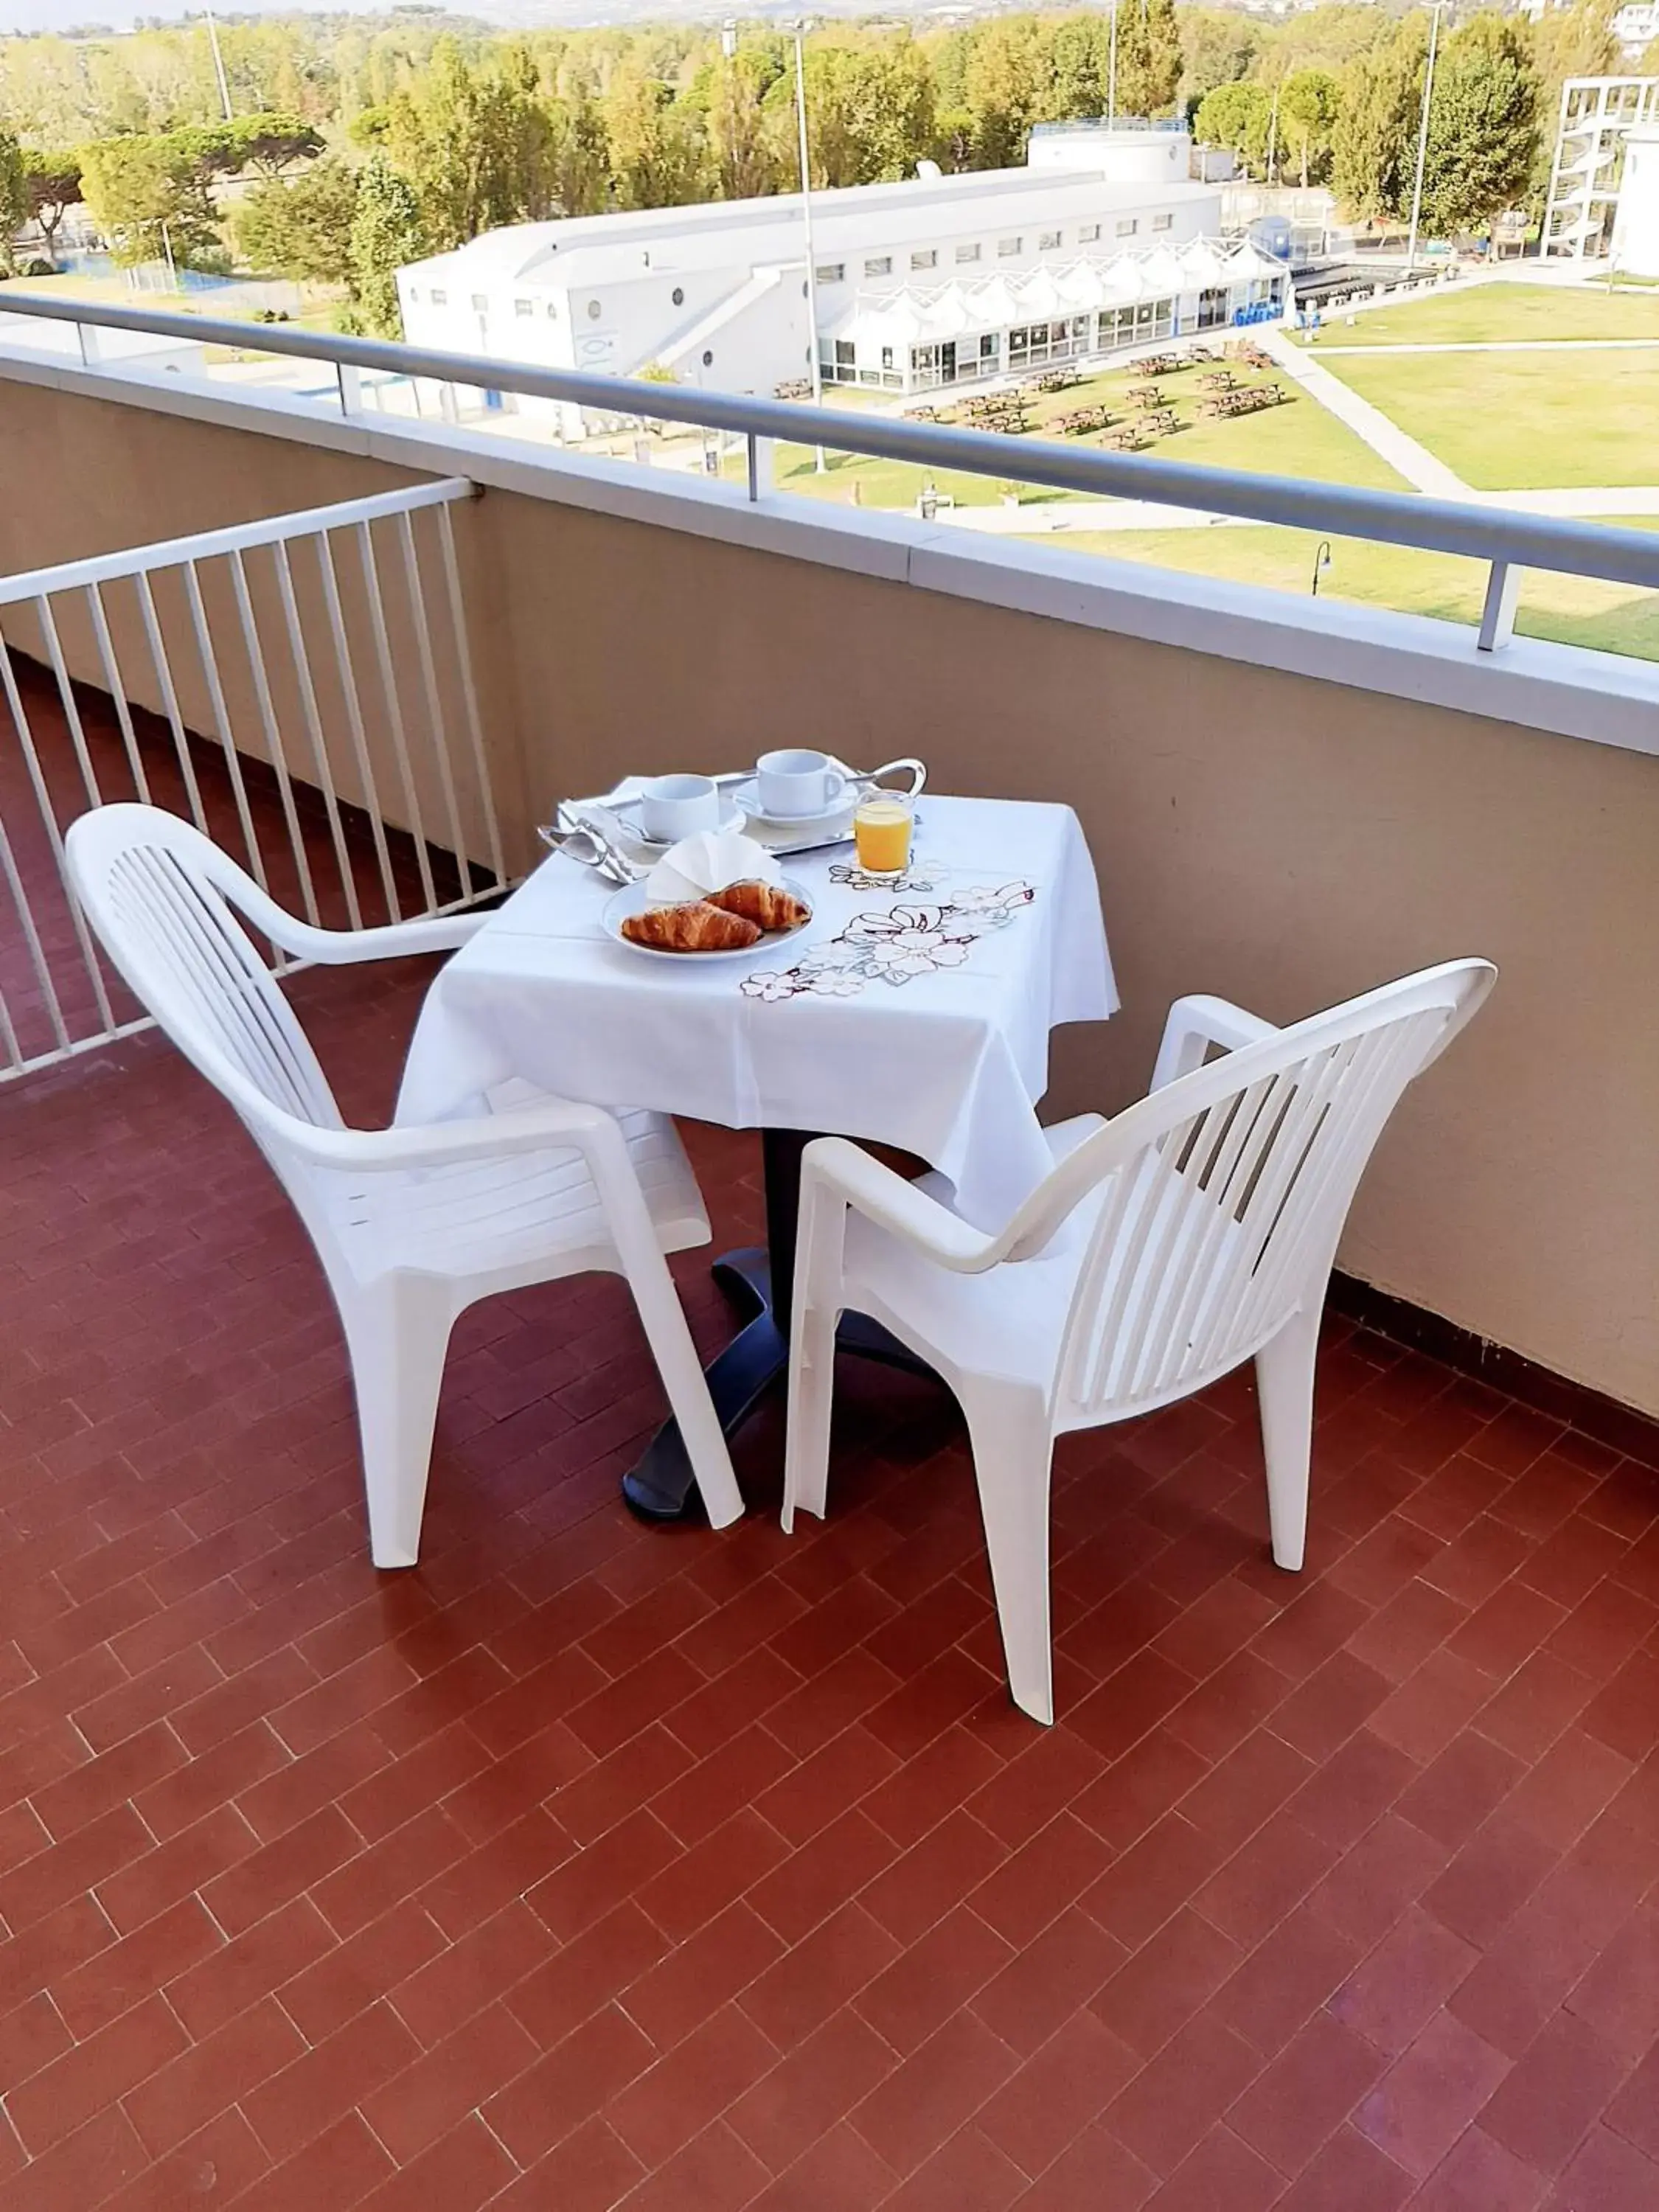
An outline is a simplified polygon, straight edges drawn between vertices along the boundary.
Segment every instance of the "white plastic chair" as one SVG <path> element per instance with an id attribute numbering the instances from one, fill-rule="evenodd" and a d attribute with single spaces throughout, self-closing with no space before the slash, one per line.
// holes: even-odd
<path id="1" fill-rule="evenodd" d="M 1171 1008 L 1149 1095 L 1109 1121 L 1086 1115 L 1048 1131 L 1055 1168 L 998 1235 L 973 1229 L 940 1200 L 937 1176 L 909 1183 L 845 1139 L 821 1139 L 805 1152 L 793 1322 L 783 1520 L 825 1510 L 836 1323 L 842 1310 L 872 1316 L 941 1374 L 967 1418 L 1012 1694 L 1036 1719 L 1053 1720 L 1048 1565 L 1049 1471 L 1054 1436 L 1148 1413 L 1197 1391 L 1252 1357 L 1259 1381 L 1273 1555 L 1282 1568 L 1299 1570 L 1304 1550 L 1318 1322 L 1340 1233 L 1359 1176 L 1399 1096 L 1479 1008 L 1497 977 L 1491 963 L 1473 958 L 1432 968 L 1281 1030 L 1220 1000 L 1188 997 Z"/>
<path id="2" fill-rule="evenodd" d="M 713 1524 L 723 1527 L 742 1514 L 741 1494 L 664 1255 L 708 1241 L 710 1231 L 693 1172 L 669 1119 L 545 1098 L 520 1111 L 425 1127 L 349 1130 L 298 1020 L 233 909 L 290 955 L 329 964 L 454 949 L 482 925 L 478 916 L 423 920 L 346 933 L 319 929 L 291 917 L 191 823 L 148 805 L 110 805 L 80 817 L 67 832 L 68 870 L 75 891 L 115 966 L 167 1036 L 235 1109 L 298 1210 L 321 1259 L 345 1329 L 356 1394 L 373 1560 L 381 1569 L 416 1563 L 439 1395 L 452 1325 L 467 1305 L 492 1294 L 592 1270 L 626 1277 Z"/>

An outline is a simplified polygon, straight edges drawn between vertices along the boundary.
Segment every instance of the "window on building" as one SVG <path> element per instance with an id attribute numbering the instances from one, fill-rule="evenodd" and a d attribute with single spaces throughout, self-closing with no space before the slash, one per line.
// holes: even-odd
<path id="1" fill-rule="evenodd" d="M 487 295 L 472 295 L 471 302 L 473 311 L 480 314 L 487 313 L 489 303 Z"/>
<path id="2" fill-rule="evenodd" d="M 514 300 L 514 308 L 515 317 L 521 319 L 528 319 L 533 316 L 534 310 L 533 301 L 520 298 Z"/>
<path id="3" fill-rule="evenodd" d="M 1038 243 L 1039 251 L 1052 251 L 1059 248 L 1062 243 L 1062 233 L 1058 230 L 1040 233 Z"/>
<path id="4" fill-rule="evenodd" d="M 546 313 L 549 319 L 557 320 L 559 313 L 558 304 L 556 300 L 550 299 L 546 302 Z"/>
<path id="5" fill-rule="evenodd" d="M 863 274 L 867 278 L 883 277 L 890 275 L 892 271 L 892 259 L 890 256 L 883 256 L 866 259 L 863 265 Z"/>
<path id="6" fill-rule="evenodd" d="M 841 263 L 817 264 L 814 271 L 816 282 L 821 284 L 836 284 L 844 281 L 845 272 L 844 264 Z"/>
<path id="7" fill-rule="evenodd" d="M 1152 227 L 1155 232 L 1167 232 L 1172 229 L 1174 219 L 1173 212 L 1164 212 L 1153 216 Z"/>
<path id="8" fill-rule="evenodd" d="M 933 249 L 926 249 L 911 252 L 909 258 L 909 266 L 912 270 L 921 270 L 933 268 L 937 265 L 938 257 L 937 251 Z"/>
<path id="9" fill-rule="evenodd" d="M 709 368 L 714 365 L 714 356 L 712 349 L 704 351 L 702 356 L 702 361 L 703 368 Z"/>
<path id="10" fill-rule="evenodd" d="M 1078 233 L 1079 245 L 1098 242 L 1101 234 L 1101 226 L 1097 223 L 1081 226 Z"/>
<path id="11" fill-rule="evenodd" d="M 834 356 L 837 367 L 852 367 L 855 361 L 855 349 L 853 341 L 836 340 L 834 346 Z"/>
<path id="12" fill-rule="evenodd" d="M 431 295 L 431 301 L 434 306 L 441 307 L 447 305 L 447 291 L 434 288 Z"/>
<path id="13" fill-rule="evenodd" d="M 1125 217 L 1117 219 L 1115 225 L 1115 235 L 1120 238 L 1133 236 L 1138 232 L 1138 219 L 1133 217 Z"/>
<path id="14" fill-rule="evenodd" d="M 602 302 L 598 299 L 591 299 L 587 304 L 586 312 L 589 320 L 598 320 L 601 316 L 603 312 Z"/>
<path id="15" fill-rule="evenodd" d="M 979 262 L 981 253 L 981 247 L 977 242 L 968 245 L 958 245 L 955 249 L 954 258 L 958 264 Z"/>
<path id="16" fill-rule="evenodd" d="M 884 346 L 880 349 L 880 366 L 884 370 L 893 369 L 895 363 L 894 349 L 890 346 Z"/>
<path id="17" fill-rule="evenodd" d="M 683 288 L 674 287 L 671 295 L 672 304 L 678 308 L 684 304 L 684 293 Z"/>
<path id="18" fill-rule="evenodd" d="M 1023 250 L 1023 239 L 1018 236 L 1000 239 L 997 245 L 998 258 L 1012 258 L 1019 255 Z"/>

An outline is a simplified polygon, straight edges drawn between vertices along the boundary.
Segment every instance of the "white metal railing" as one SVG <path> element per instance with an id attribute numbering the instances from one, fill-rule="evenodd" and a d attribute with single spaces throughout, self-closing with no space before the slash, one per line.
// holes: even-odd
<path id="1" fill-rule="evenodd" d="M 103 968 L 63 874 L 64 828 L 82 809 L 126 798 L 169 806 L 227 845 L 240 846 L 254 878 L 316 924 L 350 926 L 465 908 L 501 886 L 507 875 L 483 732 L 450 508 L 474 488 L 459 478 L 0 578 L 0 877 L 16 918 L 16 935 L 0 925 L 0 1082 L 139 1030 Z"/>
<path id="2" fill-rule="evenodd" d="M 8 292 L 0 302 L 0 322 L 13 314 L 75 325 L 83 362 L 94 364 L 99 329 L 173 337 L 191 344 L 237 347 L 331 364 L 339 412 L 362 421 L 362 370 L 561 401 L 609 416 L 677 422 L 739 434 L 748 442 L 748 497 L 774 497 L 769 449 L 779 440 L 1108 497 L 1133 500 L 1473 558 L 1488 566 L 1488 592 L 1474 643 L 1483 653 L 1501 649 L 1511 637 L 1520 571 L 1540 568 L 1659 590 L 1659 534 L 1414 495 L 1373 490 L 1065 446 L 1036 439 L 733 395 L 367 339 Z M 149 371 L 113 363 L 109 373 L 147 380 Z"/>

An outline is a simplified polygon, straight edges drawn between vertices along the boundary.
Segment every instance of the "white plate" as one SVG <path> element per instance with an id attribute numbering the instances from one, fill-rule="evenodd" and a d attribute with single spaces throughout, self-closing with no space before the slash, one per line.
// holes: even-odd
<path id="1" fill-rule="evenodd" d="M 622 934 L 622 921 L 659 902 L 651 900 L 643 884 L 629 885 L 615 892 L 602 908 L 601 923 L 607 935 L 629 952 L 685 965 L 744 959 L 752 961 L 775 949 L 788 945 L 809 926 L 812 917 L 812 900 L 802 884 L 785 876 L 780 885 L 807 906 L 807 918 L 793 930 L 766 933 L 750 945 L 705 951 L 675 951 L 635 943 Z"/>
<path id="2" fill-rule="evenodd" d="M 745 816 L 775 829 L 809 831 L 831 824 L 844 817 L 850 818 L 860 795 L 857 788 L 847 790 L 832 805 L 801 815 L 769 815 L 761 805 L 757 779 L 750 778 L 736 786 L 732 795 Z"/>
<path id="3" fill-rule="evenodd" d="M 640 798 L 636 795 L 632 799 L 605 803 L 638 844 L 651 850 L 665 852 L 678 840 L 665 840 L 647 836 L 643 824 Z M 741 830 L 745 818 L 744 809 L 723 797 L 722 812 L 714 830 L 719 832 Z"/>

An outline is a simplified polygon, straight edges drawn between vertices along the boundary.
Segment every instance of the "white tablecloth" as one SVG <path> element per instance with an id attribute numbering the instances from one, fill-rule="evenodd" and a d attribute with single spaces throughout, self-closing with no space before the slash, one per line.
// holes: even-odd
<path id="1" fill-rule="evenodd" d="M 586 1103 L 650 1108 L 730 1126 L 805 1129 L 890 1143 L 919 1155 L 952 1182 L 959 1212 L 981 1227 L 998 1227 L 1052 1164 L 1034 1109 L 1048 1085 L 1048 1034 L 1057 1024 L 1106 1018 L 1117 1006 L 1092 864 L 1074 813 L 1064 805 L 939 798 L 923 799 L 910 869 L 897 884 L 860 876 L 850 846 L 785 860 L 816 909 L 805 932 L 743 960 L 702 963 L 647 958 L 608 939 L 599 918 L 613 887 L 574 861 L 551 857 L 494 915 L 435 979 L 413 1039 L 396 1118 L 406 1125 L 476 1111 L 515 1079 Z"/>

